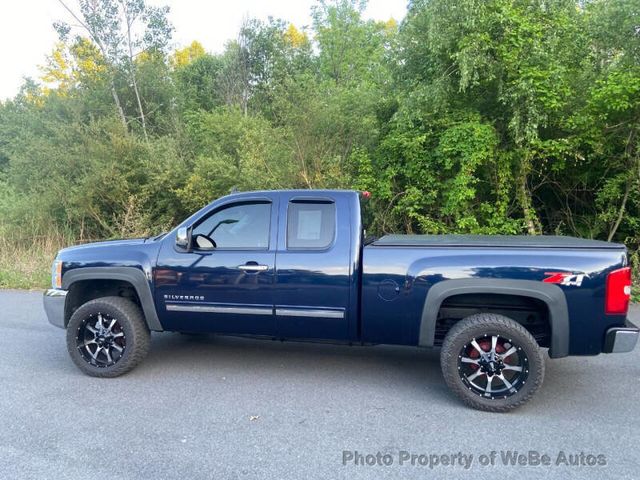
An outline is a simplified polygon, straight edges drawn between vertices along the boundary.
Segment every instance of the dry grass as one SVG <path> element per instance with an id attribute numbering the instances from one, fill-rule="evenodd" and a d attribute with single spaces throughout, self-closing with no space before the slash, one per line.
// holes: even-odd
<path id="1" fill-rule="evenodd" d="M 51 265 L 58 250 L 72 243 L 61 236 L 52 238 L 34 238 L 27 240 L 9 240 L 0 236 L 0 288 L 31 289 L 43 289 L 49 287 L 51 282 Z"/>

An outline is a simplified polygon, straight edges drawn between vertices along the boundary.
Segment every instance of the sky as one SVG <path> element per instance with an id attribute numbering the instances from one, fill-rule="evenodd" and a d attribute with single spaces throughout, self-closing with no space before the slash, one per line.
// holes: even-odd
<path id="1" fill-rule="evenodd" d="M 221 52 L 226 41 L 235 37 L 243 18 L 250 17 L 266 19 L 271 16 L 291 22 L 299 28 L 311 24 L 310 11 L 315 0 L 146 0 L 153 5 L 168 5 L 171 9 L 169 17 L 175 28 L 174 37 L 174 47 L 182 47 L 197 39 L 209 52 Z M 44 64 L 46 55 L 50 53 L 58 37 L 52 27 L 53 22 L 62 20 L 70 22 L 70 17 L 57 0 L 4 0 L 0 12 L 0 100 L 13 97 L 18 91 L 24 77 L 29 76 L 35 78 L 39 76 L 38 65 Z M 371 19 L 386 20 L 393 18 L 399 22 L 405 15 L 407 0 L 369 0 L 364 16 Z M 77 7 L 77 0 L 64 0 L 67 5 Z"/>

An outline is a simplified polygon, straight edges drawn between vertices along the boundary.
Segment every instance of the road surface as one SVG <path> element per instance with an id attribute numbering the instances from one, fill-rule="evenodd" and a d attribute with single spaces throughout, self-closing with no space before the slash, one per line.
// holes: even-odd
<path id="1" fill-rule="evenodd" d="M 640 463 L 640 348 L 629 354 L 547 360 L 546 381 L 531 403 L 510 414 L 483 413 L 466 408 L 448 392 L 440 373 L 437 351 L 392 347 L 357 347 L 274 342 L 225 337 L 193 337 L 169 333 L 153 334 L 151 353 L 144 362 L 128 375 L 112 380 L 89 378 L 78 371 L 67 356 L 63 331 L 47 323 L 38 292 L 0 291 L 0 479 L 73 479 L 102 478 L 143 479 L 247 479 L 482 478 L 593 478 L 637 479 Z M 634 307 L 631 317 L 640 324 L 640 309 Z M 513 452 L 526 455 L 511 463 Z"/>

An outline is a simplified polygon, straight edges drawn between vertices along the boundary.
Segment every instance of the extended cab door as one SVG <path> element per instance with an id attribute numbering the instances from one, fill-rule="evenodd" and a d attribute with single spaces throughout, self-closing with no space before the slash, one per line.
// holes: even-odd
<path id="1" fill-rule="evenodd" d="M 283 192 L 280 201 L 280 220 L 276 263 L 275 308 L 278 335 L 284 338 L 305 338 L 349 340 L 355 336 L 355 325 L 357 318 L 357 283 L 354 275 L 357 253 L 352 251 L 357 242 L 353 242 L 352 229 L 359 229 L 359 208 L 357 214 L 358 222 L 352 223 L 354 194 L 343 192 Z"/>
<path id="2" fill-rule="evenodd" d="M 191 224 L 193 242 L 192 249 L 183 249 L 176 245 L 173 238 L 168 238 L 161 249 L 155 274 L 155 287 L 156 302 L 163 326 L 166 330 L 275 335 L 274 298 L 275 255 L 277 232 L 278 196 L 274 195 L 260 198 L 237 198 L 215 206 Z M 196 242 L 197 235 L 205 235 L 205 241 Z M 213 241 L 213 245 L 207 245 L 206 239 Z"/>

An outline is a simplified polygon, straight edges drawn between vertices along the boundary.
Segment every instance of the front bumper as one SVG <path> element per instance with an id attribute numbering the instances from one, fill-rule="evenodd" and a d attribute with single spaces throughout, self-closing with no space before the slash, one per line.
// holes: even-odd
<path id="1" fill-rule="evenodd" d="M 603 351 L 605 353 L 618 353 L 631 352 L 634 348 L 637 342 L 640 332 L 640 330 L 632 323 L 627 320 L 625 327 L 617 327 L 608 329 L 606 333 Z"/>
<path id="2" fill-rule="evenodd" d="M 65 304 L 67 292 L 66 290 L 56 289 L 49 289 L 44 292 L 43 301 L 45 311 L 50 323 L 56 327 L 65 328 L 64 322 L 65 318 Z"/>

